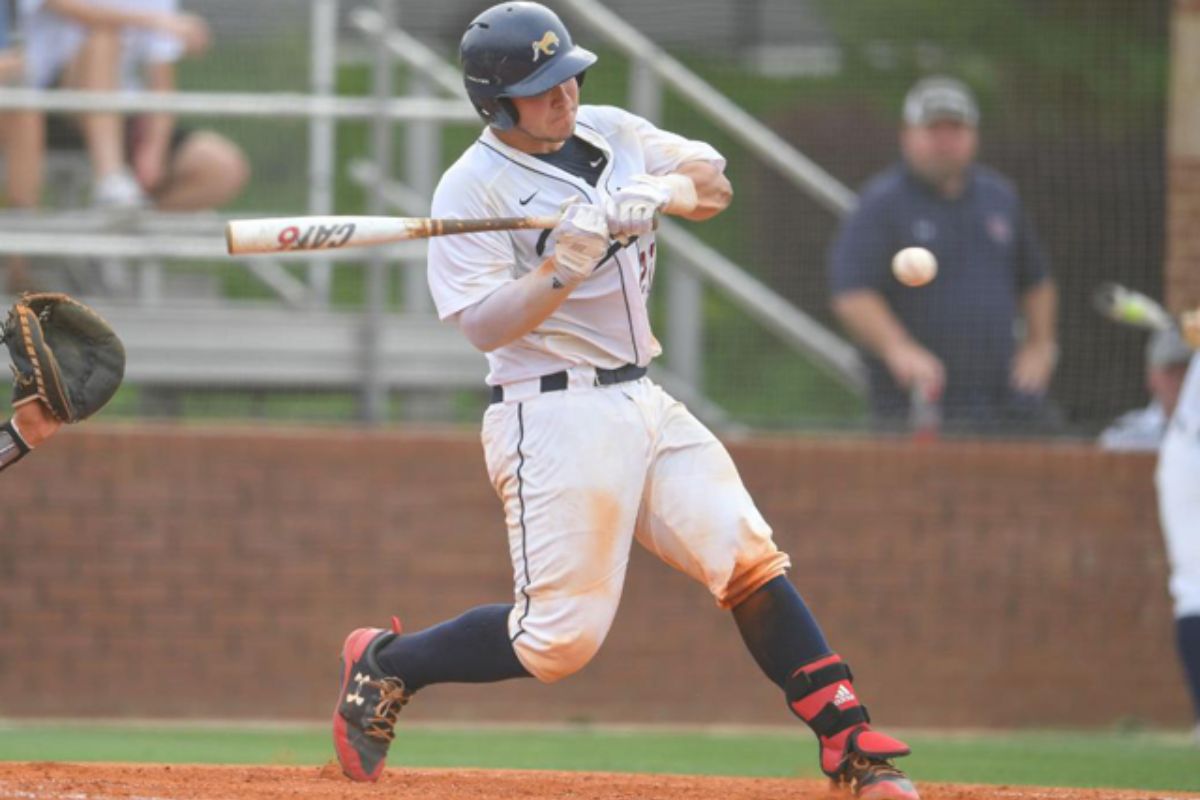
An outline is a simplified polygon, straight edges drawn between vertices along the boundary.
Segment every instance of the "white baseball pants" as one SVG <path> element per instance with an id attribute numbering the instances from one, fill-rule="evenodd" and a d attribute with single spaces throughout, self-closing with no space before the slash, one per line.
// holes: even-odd
<path id="1" fill-rule="evenodd" d="M 685 407 L 648 379 L 595 387 L 593 370 L 573 367 L 567 390 L 538 393 L 535 381 L 505 386 L 505 402 L 490 405 L 484 416 L 482 439 L 490 478 L 504 506 L 515 585 L 515 602 L 508 629 L 519 661 L 538 679 L 550 683 L 581 669 L 600 649 L 619 604 L 633 537 L 662 560 L 705 585 L 721 607 L 731 608 L 790 566 L 788 557 L 774 546 L 771 531 L 751 500 L 726 449 Z"/>

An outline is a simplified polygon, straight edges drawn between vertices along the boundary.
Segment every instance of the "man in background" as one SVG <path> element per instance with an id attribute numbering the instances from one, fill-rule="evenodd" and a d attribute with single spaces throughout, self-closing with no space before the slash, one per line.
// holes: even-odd
<path id="1" fill-rule="evenodd" d="M 19 0 L 25 41 L 25 76 L 31 87 L 103 91 L 122 89 L 167 92 L 175 90 L 175 62 L 186 55 L 198 55 L 207 49 L 210 37 L 207 24 L 198 16 L 179 12 L 176 0 Z M 170 114 L 153 113 L 127 117 L 115 112 L 90 112 L 69 117 L 50 115 L 46 135 L 50 149 L 86 149 L 94 172 L 93 203 L 100 207 L 127 209 L 150 205 L 165 211 L 203 210 L 220 206 L 238 194 L 248 178 L 249 168 L 240 147 L 218 133 L 177 127 Z M 39 194 L 41 177 L 39 169 L 37 189 L 26 194 Z"/>
<path id="2" fill-rule="evenodd" d="M 842 323 L 866 350 L 869 369 L 871 410 L 877 422 L 898 429 L 924 405 L 938 406 L 946 429 L 983 432 L 1046 425 L 1053 416 L 1045 398 L 1057 360 L 1056 327 L 1057 294 L 1045 256 L 1013 186 L 999 174 L 977 163 L 979 110 L 969 90 L 958 80 L 934 76 L 917 83 L 905 98 L 900 143 L 904 161 L 873 178 L 862 192 L 858 208 L 846 219 L 833 246 L 829 266 L 833 309 Z M 940 266 L 935 280 L 916 289 L 901 284 L 890 272 L 892 255 L 910 245 L 932 250 Z"/>

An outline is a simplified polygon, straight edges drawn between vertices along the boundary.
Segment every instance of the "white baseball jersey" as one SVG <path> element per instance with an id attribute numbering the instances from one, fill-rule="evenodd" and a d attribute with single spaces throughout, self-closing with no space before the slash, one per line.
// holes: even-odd
<path id="1" fill-rule="evenodd" d="M 442 177 L 433 197 L 432 216 L 450 218 L 518 217 L 552 215 L 573 195 L 598 205 L 634 175 L 671 173 L 683 162 L 705 160 L 724 166 L 724 159 L 712 146 L 661 130 L 641 118 L 614 107 L 580 106 L 575 134 L 604 153 L 608 161 L 596 187 L 531 155 L 507 146 L 489 128 Z M 662 351 L 652 332 L 645 303 L 653 280 L 656 250 L 653 235 L 644 236 L 603 263 L 549 318 L 525 337 L 487 354 L 490 368 L 488 384 L 504 384 L 556 372 L 575 364 L 614 368 L 627 364 L 646 365 Z M 453 236 L 430 240 L 428 262 L 428 281 L 440 317 L 448 320 L 505 284 L 537 268 L 554 250 L 546 232 L 533 230 Z"/>
<path id="2" fill-rule="evenodd" d="M 599 385 L 595 369 L 647 364 L 661 350 L 650 329 L 645 301 L 654 275 L 655 239 L 647 236 L 614 253 L 532 332 L 489 354 L 491 384 L 504 386 L 503 402 L 492 402 L 483 418 L 482 439 L 489 476 L 504 508 L 514 575 L 514 603 L 508 622 L 515 654 L 530 673 L 542 681 L 555 681 L 580 669 L 598 651 L 616 614 L 633 540 L 706 587 L 721 606 L 732 607 L 787 568 L 790 559 L 775 546 L 770 529 L 746 491 L 725 448 L 686 408 L 647 378 Z M 506 146 L 488 129 L 449 170 L 436 189 L 433 216 L 463 218 L 554 214 L 563 202 L 576 194 L 597 205 L 635 174 L 667 174 L 686 161 L 707 160 L 723 166 L 723 159 L 711 146 L 659 130 L 645 120 L 615 108 L 581 106 L 575 132 L 607 158 L 596 188 L 548 163 Z M 519 231 L 453 236 L 430 240 L 428 280 L 441 318 L 448 319 L 540 265 L 554 251 L 546 231 Z M 566 386 L 548 392 L 537 378 L 566 370 Z"/>
<path id="3" fill-rule="evenodd" d="M 1167 429 L 1160 452 L 1156 474 L 1160 519 L 1171 570 L 1169 589 L 1173 599 L 1176 617 L 1200 616 L 1200 353 L 1192 356 L 1176 408 Z"/>
<path id="4" fill-rule="evenodd" d="M 75 56 L 87 35 L 87 27 L 45 8 L 45 0 L 19 0 L 21 27 L 25 44 L 25 70 L 27 83 L 32 87 L 49 88 L 55 83 L 67 65 Z M 177 38 L 157 31 L 127 27 L 122 33 L 122 48 L 120 68 L 120 85 L 126 89 L 139 89 L 142 84 L 140 70 L 146 64 L 175 62 L 183 55 L 183 45 Z M 90 0 L 91 4 L 142 12 L 175 13 L 178 9 L 178 0 Z"/>

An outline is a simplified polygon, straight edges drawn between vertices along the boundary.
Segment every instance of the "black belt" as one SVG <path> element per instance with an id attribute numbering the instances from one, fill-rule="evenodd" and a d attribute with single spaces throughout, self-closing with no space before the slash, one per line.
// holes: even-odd
<path id="1" fill-rule="evenodd" d="M 609 385 L 638 380 L 647 374 L 647 368 L 633 364 L 628 364 L 615 369 L 596 368 L 596 385 Z M 566 390 L 568 386 L 568 372 L 565 370 L 541 376 L 539 380 L 541 393 Z M 492 386 L 491 397 L 491 404 L 504 402 L 504 391 L 503 386 Z"/>

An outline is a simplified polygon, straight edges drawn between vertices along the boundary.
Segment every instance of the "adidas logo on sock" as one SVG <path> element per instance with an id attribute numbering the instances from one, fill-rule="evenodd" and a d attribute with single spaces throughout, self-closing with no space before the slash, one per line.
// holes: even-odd
<path id="1" fill-rule="evenodd" d="M 855 697 L 853 693 L 845 684 L 839 686 L 832 701 L 835 706 L 840 707 L 847 703 L 855 701 Z"/>

